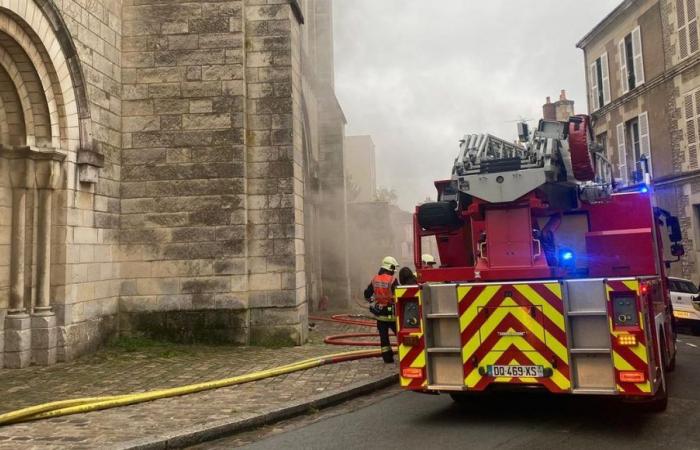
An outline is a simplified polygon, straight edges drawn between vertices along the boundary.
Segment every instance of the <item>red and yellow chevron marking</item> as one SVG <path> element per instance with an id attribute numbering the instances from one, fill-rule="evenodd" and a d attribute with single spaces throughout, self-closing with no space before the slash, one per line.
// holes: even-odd
<path id="1" fill-rule="evenodd" d="M 639 323 L 642 333 L 637 334 L 637 344 L 633 346 L 627 346 L 619 345 L 617 338 L 620 334 L 626 334 L 626 331 L 614 331 L 612 317 L 608 318 L 611 337 L 613 363 L 618 392 L 625 394 L 633 394 L 638 395 L 651 394 L 652 390 L 649 378 L 649 358 L 645 333 L 645 326 L 643 310 L 644 306 L 640 304 L 639 315 Z M 606 284 L 607 302 L 611 301 L 610 293 L 614 291 L 632 291 L 639 295 L 639 282 L 635 279 L 629 279 L 621 280 L 607 280 Z M 642 383 L 623 382 L 619 381 L 619 375 L 620 371 L 640 371 L 647 374 L 647 381 Z"/>
<path id="2" fill-rule="evenodd" d="M 412 368 L 421 369 L 423 376 L 419 378 L 408 378 L 400 377 L 400 385 L 405 388 L 412 389 L 421 389 L 427 385 L 425 341 L 423 331 L 425 326 L 421 312 L 421 331 L 409 334 L 418 338 L 418 344 L 413 346 L 408 346 L 403 344 L 399 344 L 398 352 L 399 357 L 400 376 L 401 370 L 405 368 Z M 418 298 L 419 307 L 422 312 L 422 301 L 420 288 L 404 288 L 398 287 L 395 292 L 397 299 L 404 298 Z M 401 331 L 401 323 L 397 320 L 397 334 Z"/>
<path id="3" fill-rule="evenodd" d="M 484 390 L 491 382 L 506 383 L 540 383 L 553 392 L 565 392 L 571 389 L 570 375 L 561 286 L 556 282 L 537 283 L 472 285 L 458 285 L 459 313 L 465 384 L 469 389 Z M 553 370 L 552 376 L 540 378 L 493 378 L 479 374 L 479 367 L 502 364 L 527 365 L 539 365 Z M 514 333 L 525 333 L 520 336 Z"/>

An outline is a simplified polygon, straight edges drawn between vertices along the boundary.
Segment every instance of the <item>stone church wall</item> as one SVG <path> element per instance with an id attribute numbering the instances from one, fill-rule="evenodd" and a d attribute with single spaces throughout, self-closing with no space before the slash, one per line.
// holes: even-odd
<path id="1" fill-rule="evenodd" d="M 72 0 L 27 2 L 0 2 L 0 363 L 0 367 L 19 367 L 71 359 L 120 334 L 140 334 L 171 340 L 244 344 L 299 344 L 306 341 L 308 306 L 325 293 L 341 298 L 348 283 L 342 253 L 345 230 L 322 235 L 306 246 L 305 206 L 314 212 L 314 223 L 330 229 L 344 223 L 344 209 L 328 206 L 345 198 L 340 162 L 344 119 L 327 78 L 332 59 L 322 67 L 320 84 L 311 65 L 302 69 L 302 48 L 315 42 L 302 17 L 324 11 L 323 26 L 330 26 L 327 0 L 292 2 L 285 0 Z M 304 197 L 309 165 L 315 167 L 314 196 Z M 331 34 L 322 35 L 325 52 L 332 48 Z M 307 291 L 307 278 L 314 280 L 314 290 Z M 316 261 L 308 275 L 306 260 Z M 312 147 L 305 161 L 304 142 Z M 25 69 L 12 71 L 15 62 Z"/>

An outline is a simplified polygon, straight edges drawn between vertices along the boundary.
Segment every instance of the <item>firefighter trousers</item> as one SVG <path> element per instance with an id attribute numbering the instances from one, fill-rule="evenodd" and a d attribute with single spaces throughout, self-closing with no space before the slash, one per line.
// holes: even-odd
<path id="1" fill-rule="evenodd" d="M 377 320 L 377 328 L 379 333 L 382 356 L 385 363 L 391 363 L 394 361 L 393 352 L 391 346 L 389 334 L 389 330 L 393 331 L 394 335 L 396 335 L 396 322 L 392 320 L 391 321 L 385 320 Z"/>

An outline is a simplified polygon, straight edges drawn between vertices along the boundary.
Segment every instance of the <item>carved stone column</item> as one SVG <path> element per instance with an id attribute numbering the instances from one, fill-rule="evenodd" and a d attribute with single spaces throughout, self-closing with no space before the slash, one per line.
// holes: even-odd
<path id="1" fill-rule="evenodd" d="M 2 147 L 0 151 L 0 156 L 10 160 L 10 179 L 12 187 L 12 216 L 10 274 L 10 303 L 8 313 L 5 319 L 4 341 L 4 366 L 10 368 L 19 368 L 28 366 L 31 361 L 31 340 L 30 317 L 27 313 L 27 306 L 25 300 L 25 250 L 26 228 L 26 201 L 27 191 L 34 186 L 35 177 L 34 172 L 34 161 L 26 157 L 26 152 Z"/>
<path id="2" fill-rule="evenodd" d="M 56 359 L 56 319 L 51 307 L 50 294 L 50 265 L 53 190 L 60 185 L 61 164 L 66 156 L 51 149 L 39 149 L 28 147 L 8 148 L 0 147 L 0 157 L 10 161 L 10 175 L 13 191 L 10 275 L 11 290 L 10 295 L 10 306 L 5 321 L 5 331 L 4 366 L 10 368 L 19 368 L 28 366 L 32 361 L 38 364 L 53 364 Z M 25 298 L 25 277 L 32 274 L 25 274 L 26 208 L 26 199 L 28 191 L 34 187 L 38 188 L 37 255 L 36 267 L 37 273 L 37 303 L 32 312 Z"/>
<path id="3" fill-rule="evenodd" d="M 45 152 L 33 152 L 31 156 L 35 161 L 36 186 L 38 190 L 37 225 L 36 272 L 37 270 L 36 302 L 31 320 L 32 338 L 32 360 L 38 365 L 49 365 L 56 363 L 56 344 L 57 338 L 56 317 L 51 305 L 50 294 L 51 250 L 52 234 L 53 194 L 55 189 L 59 187 L 61 176 L 61 164 L 66 155 L 51 151 Z"/>

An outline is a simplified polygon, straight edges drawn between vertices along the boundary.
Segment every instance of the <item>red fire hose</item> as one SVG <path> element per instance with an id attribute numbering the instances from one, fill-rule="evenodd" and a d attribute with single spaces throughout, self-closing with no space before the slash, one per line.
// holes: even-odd
<path id="1" fill-rule="evenodd" d="M 353 338 L 368 338 L 366 337 L 378 338 L 380 334 L 374 333 L 350 333 L 346 334 L 331 335 L 324 338 L 324 343 L 331 345 L 362 346 L 381 346 L 377 340 L 372 341 L 362 340 L 356 340 Z M 348 314 L 337 314 L 330 317 L 310 316 L 310 320 L 331 322 L 335 323 L 369 327 L 376 327 L 376 320 L 362 320 L 363 316 L 355 316 Z M 397 345 L 393 341 L 392 346 Z"/>

